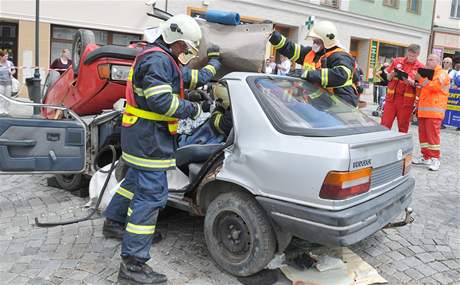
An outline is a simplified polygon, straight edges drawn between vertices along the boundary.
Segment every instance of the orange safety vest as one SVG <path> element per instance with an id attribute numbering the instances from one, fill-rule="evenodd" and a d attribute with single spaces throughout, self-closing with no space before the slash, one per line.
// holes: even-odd
<path id="1" fill-rule="evenodd" d="M 348 54 L 344 49 L 340 48 L 337 48 L 324 53 L 315 63 L 314 58 L 316 54 L 312 49 L 304 58 L 303 67 L 304 71 L 305 70 L 319 69 L 322 68 L 322 61 L 326 59 L 332 55 L 333 54 L 339 52 L 344 52 Z M 334 88 L 338 88 L 336 87 L 328 87 L 330 88 L 326 88 L 329 92 L 334 93 Z M 355 85 L 353 83 L 349 86 L 351 86 L 355 89 L 356 93 L 358 93 Z M 356 71 L 352 70 L 352 74 Z M 354 69 L 357 67 L 355 65 Z M 346 85 L 349 82 L 347 81 Z M 352 78 L 349 79 L 352 80 Z"/>
<path id="2" fill-rule="evenodd" d="M 128 127 L 132 125 L 137 121 L 139 117 L 149 120 L 156 121 L 162 121 L 167 122 L 170 134 L 174 135 L 177 133 L 178 125 L 178 119 L 160 114 L 155 113 L 150 111 L 137 108 L 137 104 L 134 97 L 134 90 L 132 82 L 132 78 L 135 67 L 139 58 L 144 55 L 148 53 L 157 52 L 161 52 L 169 57 L 169 58 L 174 65 L 179 75 L 180 85 L 180 93 L 179 98 L 184 100 L 184 90 L 182 72 L 180 68 L 172 56 L 165 51 L 159 47 L 154 47 L 145 50 L 136 56 L 134 63 L 132 65 L 127 81 L 127 85 L 125 91 L 125 97 L 127 102 L 125 112 L 123 113 L 122 124 L 123 126 Z"/>
<path id="3" fill-rule="evenodd" d="M 426 85 L 421 88 L 420 93 L 418 105 L 418 117 L 423 118 L 430 118 L 443 119 L 447 107 L 449 84 L 450 82 L 448 74 L 438 65 L 435 69 L 433 80 L 429 81 Z M 418 81 L 422 82 L 429 79 L 422 78 Z"/>
<path id="4" fill-rule="evenodd" d="M 404 106 L 413 106 L 415 101 L 416 95 L 416 90 L 413 86 L 407 85 L 401 80 L 395 77 L 388 83 L 387 90 L 387 94 L 385 98 L 385 102 L 394 102 L 395 95 L 396 93 L 400 94 L 404 96 L 403 103 Z M 417 62 L 412 64 L 412 69 L 408 69 L 407 65 L 405 65 L 405 58 L 401 57 L 393 59 L 393 64 L 395 67 L 408 73 L 409 77 L 412 78 L 415 73 L 419 67 L 423 67 L 423 65 Z"/>

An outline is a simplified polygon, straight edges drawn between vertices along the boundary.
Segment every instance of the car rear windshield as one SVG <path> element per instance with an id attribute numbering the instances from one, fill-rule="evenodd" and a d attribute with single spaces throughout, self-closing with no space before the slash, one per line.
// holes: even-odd
<path id="1" fill-rule="evenodd" d="M 379 131 L 386 130 L 356 108 L 348 104 L 337 96 L 332 94 L 301 79 L 288 77 L 264 76 L 247 77 L 247 82 L 261 105 L 265 113 L 275 128 L 282 133 L 294 135 L 317 136 L 339 136 Z"/>

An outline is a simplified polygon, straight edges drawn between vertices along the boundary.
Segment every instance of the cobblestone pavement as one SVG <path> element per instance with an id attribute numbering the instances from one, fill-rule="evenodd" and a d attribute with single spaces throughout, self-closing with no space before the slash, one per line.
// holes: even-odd
<path id="1" fill-rule="evenodd" d="M 71 225 L 48 228 L 39 228 L 34 225 L 34 217 L 51 220 L 65 220 L 86 214 L 82 207 L 87 201 L 63 190 L 46 186 L 46 176 L 28 176 L 0 176 L 0 284 L 110 284 L 115 282 L 120 259 L 120 242 L 104 239 L 101 231 L 103 219 L 99 217 L 93 220 Z M 460 133 L 452 129 L 442 130 L 442 163 L 440 172 L 431 172 L 420 167 L 413 167 L 412 173 L 416 178 L 417 182 L 412 204 L 416 220 L 412 225 L 401 228 L 380 231 L 362 242 L 351 247 L 356 253 L 373 266 L 392 284 L 460 284 L 460 198 Z M 209 256 L 204 241 L 202 219 L 179 212 L 171 216 L 162 217 L 160 227 L 166 238 L 150 250 L 153 258 L 148 264 L 168 275 L 171 284 L 194 284 L 198 285 L 217 284 L 239 284 L 236 279 L 218 269 Z M 416 128 L 412 127 L 416 148 L 414 154 L 418 152 Z"/>

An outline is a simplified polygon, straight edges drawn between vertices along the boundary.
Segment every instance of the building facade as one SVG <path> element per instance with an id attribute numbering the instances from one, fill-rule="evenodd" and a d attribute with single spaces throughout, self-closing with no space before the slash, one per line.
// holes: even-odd
<path id="1" fill-rule="evenodd" d="M 338 36 L 342 46 L 354 55 L 367 76 L 371 77 L 373 63 L 380 61 L 386 61 L 395 56 L 403 56 L 406 46 L 414 42 L 422 46 L 421 60 L 425 59 L 428 51 L 433 11 L 432 1 L 414 0 L 214 0 L 205 1 L 183 0 L 157 1 L 157 7 L 164 9 L 167 5 L 168 12 L 173 14 L 182 13 L 194 14 L 210 9 L 224 10 L 238 12 L 249 22 L 267 19 L 275 22 L 275 27 L 291 40 L 309 45 L 309 40 L 305 38 L 308 33 L 308 25 L 314 16 L 315 21 L 328 20 L 335 22 L 339 31 Z M 158 25 L 159 21 L 146 15 L 150 8 L 141 0 L 96 1 L 57 0 L 53 1 L 41 1 L 40 14 L 40 66 L 44 77 L 50 62 L 59 56 L 60 50 L 71 47 L 73 33 L 80 27 L 94 30 L 98 44 L 110 44 L 125 45 L 132 40 L 140 39 L 144 28 Z M 1 34 L 0 47 L 9 49 L 14 63 L 20 67 L 19 74 L 20 79 L 31 76 L 34 59 L 34 34 L 35 0 L 0 0 L 0 28 Z"/>
<path id="2" fill-rule="evenodd" d="M 438 54 L 441 58 L 448 57 L 454 57 L 455 54 L 460 54 L 460 0 L 437 0 L 436 3 L 433 23 L 432 46 L 432 52 Z"/>

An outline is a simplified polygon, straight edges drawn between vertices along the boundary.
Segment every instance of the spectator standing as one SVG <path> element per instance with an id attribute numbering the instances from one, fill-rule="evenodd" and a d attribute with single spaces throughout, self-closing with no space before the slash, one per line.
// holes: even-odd
<path id="1" fill-rule="evenodd" d="M 61 53 L 60 57 L 54 60 L 50 66 L 50 69 L 52 69 L 56 70 L 61 74 L 70 67 L 72 63 L 71 56 L 69 49 L 66 49 L 66 48 L 62 50 Z"/>
<path id="2" fill-rule="evenodd" d="M 449 73 L 451 72 L 453 65 L 453 63 L 452 58 L 448 57 L 447 57 L 443 59 L 443 69 Z"/>
<path id="3" fill-rule="evenodd" d="M 277 65 L 277 74 L 285 76 L 286 75 L 290 72 L 291 65 L 291 61 L 285 56 L 284 55 L 280 55 L 280 64 Z"/>
<path id="4" fill-rule="evenodd" d="M 449 86 L 449 79 L 446 71 L 442 69 L 440 57 L 434 54 L 430 54 L 427 59 L 426 68 L 434 70 L 434 74 L 433 79 L 423 78 L 418 73 L 414 76 L 417 81 L 416 86 L 420 89 L 420 93 L 417 112 L 419 124 L 419 138 L 422 155 L 421 159 L 413 159 L 414 164 L 426 165 L 430 170 L 435 171 L 439 170 L 440 164 L 440 129 L 447 105 Z"/>
<path id="5" fill-rule="evenodd" d="M 11 97 L 12 89 L 12 66 L 8 60 L 8 53 L 4 50 L 0 50 L 0 94 L 1 94 L 7 97 Z M 7 115 L 8 113 L 9 102 L 0 97 L 0 115 Z"/>

